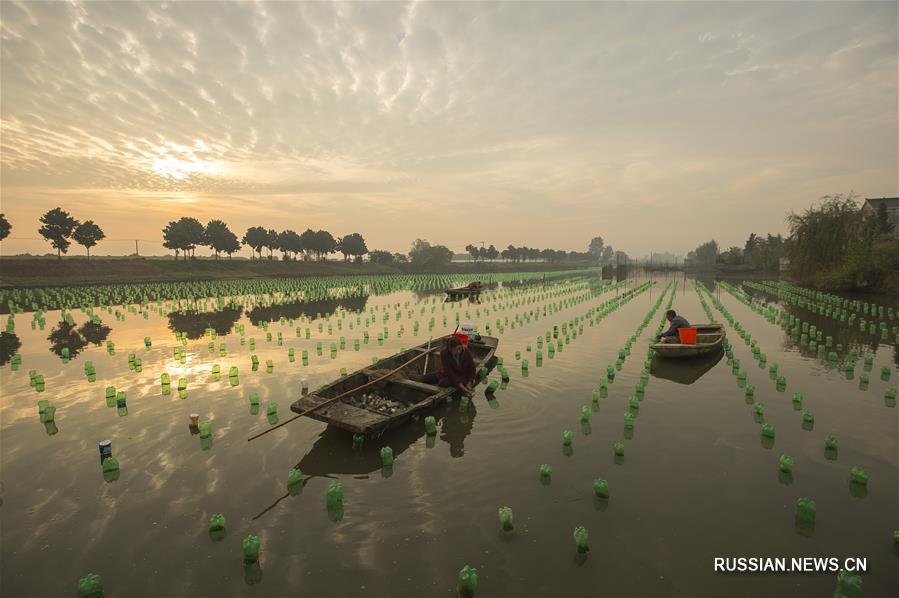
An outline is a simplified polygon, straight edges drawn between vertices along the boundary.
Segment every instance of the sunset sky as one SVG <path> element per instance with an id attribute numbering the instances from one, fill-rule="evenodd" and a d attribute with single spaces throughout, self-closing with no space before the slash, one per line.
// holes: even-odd
<path id="1" fill-rule="evenodd" d="M 143 253 L 162 253 L 161 228 L 181 216 L 224 219 L 240 237 L 249 226 L 297 230 L 326 228 L 336 236 L 360 231 L 372 248 L 406 251 L 416 236 L 460 250 L 471 242 L 584 251 L 593 235 L 634 256 L 668 250 L 682 254 L 712 237 L 725 247 L 741 245 L 749 233 L 783 232 L 785 212 L 804 209 L 822 195 L 854 190 L 862 197 L 897 196 L 897 2 L 687 3 L 586 3 L 14 2 L 1 2 L 2 209 L 14 227 L 2 254 L 52 251 L 47 243 L 36 239 L 40 213 L 57 206 L 98 223 L 108 236 L 92 253 L 126 254 L 140 238 Z"/>

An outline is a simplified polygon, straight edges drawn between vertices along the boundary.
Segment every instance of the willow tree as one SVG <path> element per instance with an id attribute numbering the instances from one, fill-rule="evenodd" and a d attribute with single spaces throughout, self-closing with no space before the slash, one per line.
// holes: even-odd
<path id="1" fill-rule="evenodd" d="M 834 271 L 843 265 L 853 245 L 859 242 L 859 236 L 863 229 L 864 221 L 860 208 L 857 203 L 855 194 L 851 193 L 823 197 L 820 205 L 813 205 L 800 214 L 790 212 L 786 219 L 790 233 L 786 246 L 791 272 L 800 282 L 810 282 L 823 273 Z"/>

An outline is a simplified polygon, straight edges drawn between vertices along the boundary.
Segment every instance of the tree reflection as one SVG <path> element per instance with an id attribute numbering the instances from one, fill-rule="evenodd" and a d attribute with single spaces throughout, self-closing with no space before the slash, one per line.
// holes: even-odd
<path id="1" fill-rule="evenodd" d="M 80 335 L 89 343 L 99 346 L 105 341 L 111 332 L 111 328 L 101 323 L 86 322 L 79 330 Z"/>
<path id="2" fill-rule="evenodd" d="M 63 356 L 63 350 L 68 348 L 68 357 L 73 358 L 85 348 L 88 343 L 79 333 L 75 326 L 65 321 L 61 321 L 51 332 L 47 338 L 51 343 L 50 351 L 59 356 Z"/>
<path id="3" fill-rule="evenodd" d="M 168 328 L 174 332 L 182 332 L 191 340 L 202 338 L 208 329 L 213 329 L 217 335 L 223 336 L 229 334 L 235 324 L 240 318 L 243 312 L 243 307 L 227 307 L 218 311 L 206 312 L 189 311 L 181 312 L 173 312 L 168 315 Z"/>
<path id="4" fill-rule="evenodd" d="M 342 308 L 347 311 L 354 312 L 364 311 L 368 300 L 368 296 L 360 296 L 335 299 L 324 299 L 312 301 L 305 301 L 255 307 L 246 314 L 251 322 L 267 321 L 272 322 L 280 321 L 282 317 L 288 320 L 298 319 L 304 316 L 314 316 L 319 313 L 325 318 Z"/>
<path id="5" fill-rule="evenodd" d="M 65 321 L 61 321 L 51 332 L 47 338 L 51 343 L 50 351 L 59 356 L 63 356 L 63 349 L 68 349 L 68 358 L 73 358 L 85 348 L 89 343 L 99 346 L 105 341 L 111 332 L 111 328 L 100 323 L 87 322 L 79 328 Z"/>
<path id="6" fill-rule="evenodd" d="M 5 332 L 0 332 L 0 366 L 2 366 L 9 362 L 12 357 L 18 350 L 21 346 L 21 342 L 17 335 L 13 333 L 4 331 Z"/>

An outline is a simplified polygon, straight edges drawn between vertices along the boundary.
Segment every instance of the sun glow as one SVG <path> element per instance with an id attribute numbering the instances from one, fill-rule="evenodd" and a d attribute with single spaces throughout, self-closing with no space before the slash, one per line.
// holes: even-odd
<path id="1" fill-rule="evenodd" d="M 212 162 L 193 159 L 186 160 L 169 155 L 166 155 L 155 159 L 151 168 L 153 172 L 161 176 L 172 178 L 178 180 L 182 180 L 193 174 L 213 175 L 219 172 L 219 166 Z"/>

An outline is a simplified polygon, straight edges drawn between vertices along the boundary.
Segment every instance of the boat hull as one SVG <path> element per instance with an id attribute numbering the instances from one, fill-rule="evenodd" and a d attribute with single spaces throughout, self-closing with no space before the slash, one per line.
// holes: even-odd
<path id="1" fill-rule="evenodd" d="M 439 367 L 439 352 L 444 345 L 446 336 L 430 341 L 430 356 L 415 361 L 384 380 L 377 382 L 365 390 L 380 390 L 393 400 L 404 404 L 408 408 L 395 414 L 384 414 L 350 404 L 341 399 L 307 413 L 308 417 L 356 434 L 362 434 L 370 438 L 380 437 L 386 431 L 404 423 L 415 415 L 420 415 L 436 404 L 454 395 L 457 389 L 421 383 L 423 374 L 436 371 Z M 413 358 L 428 351 L 428 344 L 424 343 L 345 376 L 294 402 L 290 407 L 293 412 L 302 413 L 342 394 L 375 380 Z M 490 369 L 495 363 L 495 353 L 498 343 L 497 337 L 476 337 L 469 339 L 469 346 L 477 368 L 484 366 Z"/>
<path id="2" fill-rule="evenodd" d="M 691 345 L 676 343 L 656 343 L 650 346 L 656 351 L 657 356 L 670 359 L 695 357 L 710 354 L 720 350 L 726 334 L 721 324 L 703 324 L 695 326 L 697 330 L 697 343 Z"/>

